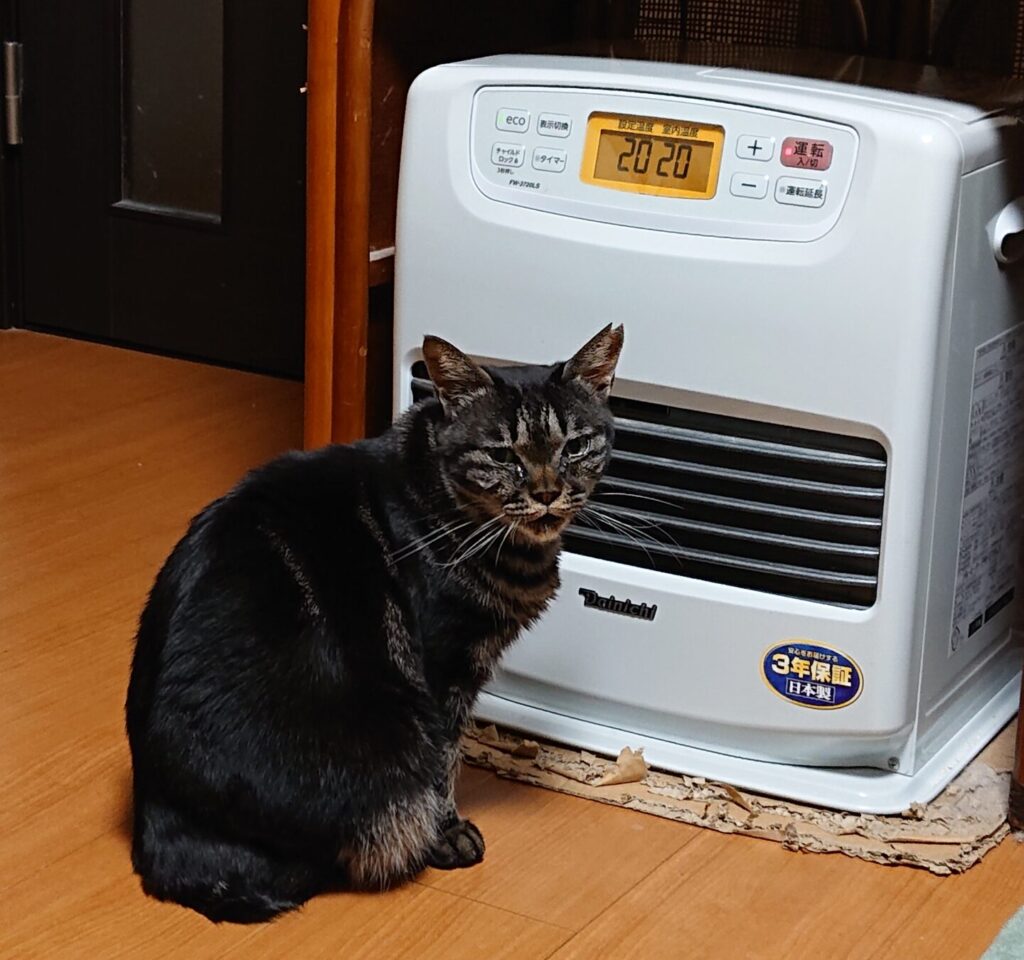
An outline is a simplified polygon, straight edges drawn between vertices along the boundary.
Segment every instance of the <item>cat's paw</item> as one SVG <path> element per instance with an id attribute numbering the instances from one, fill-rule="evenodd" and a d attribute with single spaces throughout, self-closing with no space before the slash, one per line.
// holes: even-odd
<path id="1" fill-rule="evenodd" d="M 427 857 L 427 864 L 438 869 L 455 869 L 474 865 L 482 861 L 485 849 L 484 839 L 478 828 L 469 820 L 461 819 L 441 831 Z"/>

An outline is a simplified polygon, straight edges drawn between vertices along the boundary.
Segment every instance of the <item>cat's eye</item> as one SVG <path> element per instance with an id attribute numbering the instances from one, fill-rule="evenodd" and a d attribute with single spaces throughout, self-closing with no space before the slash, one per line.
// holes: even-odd
<path id="1" fill-rule="evenodd" d="M 504 464 L 508 464 L 516 462 L 516 456 L 511 447 L 493 447 L 487 451 L 492 460 L 498 463 Z"/>
<path id="2" fill-rule="evenodd" d="M 576 459 L 581 457 L 588 453 L 591 447 L 591 436 L 577 436 L 567 441 L 564 446 L 564 451 L 567 457 L 571 459 Z"/>

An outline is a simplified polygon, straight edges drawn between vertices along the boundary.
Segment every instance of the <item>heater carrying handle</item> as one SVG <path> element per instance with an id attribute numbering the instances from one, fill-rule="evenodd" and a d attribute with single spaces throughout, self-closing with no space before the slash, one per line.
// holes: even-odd
<path id="1" fill-rule="evenodd" d="M 1009 265 L 1024 259 L 1024 197 L 1018 197 L 1005 206 L 989 223 L 987 230 L 996 260 L 1001 264 Z"/>

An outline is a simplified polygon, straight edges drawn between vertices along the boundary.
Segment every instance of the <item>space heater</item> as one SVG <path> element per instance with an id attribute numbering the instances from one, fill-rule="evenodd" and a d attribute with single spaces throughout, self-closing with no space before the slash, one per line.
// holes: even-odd
<path id="1" fill-rule="evenodd" d="M 524 56 L 490 58 L 432 68 L 416 80 L 408 98 L 398 207 L 394 401 L 396 413 L 431 390 L 419 351 L 424 333 L 442 335 L 485 363 L 548 362 L 568 355 L 606 323 L 625 323 L 626 341 L 611 402 L 616 422 L 616 447 L 589 526 L 579 521 L 566 532 L 560 594 L 545 617 L 512 648 L 477 706 L 480 718 L 603 753 L 642 745 L 651 764 L 776 795 L 848 810 L 891 813 L 931 799 L 1015 712 L 1020 676 L 1018 557 L 1024 439 L 1024 286 L 1015 260 L 1024 254 L 1020 127 L 1012 112 L 975 89 L 973 103 L 737 70 L 593 59 Z"/>

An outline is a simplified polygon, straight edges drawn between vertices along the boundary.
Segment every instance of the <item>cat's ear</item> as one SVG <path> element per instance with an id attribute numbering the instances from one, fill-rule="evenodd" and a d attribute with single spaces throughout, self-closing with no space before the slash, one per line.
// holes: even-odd
<path id="1" fill-rule="evenodd" d="M 428 335 L 423 340 L 422 350 L 427 368 L 445 412 L 450 415 L 457 408 L 469 402 L 492 386 L 494 382 L 487 372 L 456 347 L 441 338 Z"/>
<path id="2" fill-rule="evenodd" d="M 608 399 L 614 378 L 616 365 L 624 340 L 624 329 L 622 325 L 615 327 L 609 324 L 582 347 L 562 368 L 562 379 L 566 381 L 575 379 L 581 382 L 591 390 L 601 399 Z"/>

